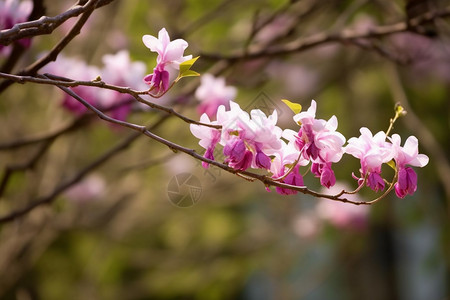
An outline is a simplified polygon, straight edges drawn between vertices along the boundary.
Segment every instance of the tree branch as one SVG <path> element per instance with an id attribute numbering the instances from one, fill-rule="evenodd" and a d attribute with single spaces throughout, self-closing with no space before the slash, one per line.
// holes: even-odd
<path id="1" fill-rule="evenodd" d="M 41 58 L 17 74 L 20 75 L 34 75 L 41 68 L 50 62 L 55 61 L 60 52 L 71 42 L 73 38 L 79 34 L 82 28 L 92 13 L 96 8 L 109 3 L 115 0 L 90 0 L 84 5 L 88 7 L 83 13 L 80 18 L 67 35 L 56 44 L 51 51 Z M 14 81 L 6 80 L 0 84 L 0 93 L 10 86 Z"/>
<path id="2" fill-rule="evenodd" d="M 108 84 L 102 81 L 78 81 L 49 74 L 45 74 L 45 77 L 23 76 L 9 74 L 0 72 L 0 78 L 4 78 L 22 84 L 28 82 L 58 86 L 71 87 L 82 86 L 86 86 L 102 88 L 113 90 L 124 94 L 128 94 L 135 98 L 138 101 L 152 108 L 163 111 L 171 115 L 173 115 L 189 124 L 193 124 L 205 126 L 218 129 L 222 129 L 220 125 L 206 124 L 189 118 L 177 112 L 172 108 L 163 106 L 149 101 L 139 96 L 144 94 L 148 95 L 147 91 L 136 91 L 128 87 L 122 87 Z M 60 80 L 51 79 L 49 78 L 56 78 Z"/>
<path id="3" fill-rule="evenodd" d="M 0 44 L 5 46 L 23 38 L 29 38 L 41 35 L 50 34 L 63 23 L 69 19 L 80 15 L 92 9 L 105 5 L 115 0 L 103 1 L 96 0 L 94 1 L 90 1 L 83 5 L 75 5 L 63 13 L 52 17 L 43 16 L 37 20 L 20 23 L 15 24 L 12 28 L 3 30 L 0 31 Z M 42 9 L 36 14 L 43 13 Z"/>

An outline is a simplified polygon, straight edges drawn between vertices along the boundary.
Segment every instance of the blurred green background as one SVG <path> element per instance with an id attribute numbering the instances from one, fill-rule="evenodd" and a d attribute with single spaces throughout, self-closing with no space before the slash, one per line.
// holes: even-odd
<path id="1" fill-rule="evenodd" d="M 430 163 L 424 169 L 416 169 L 419 180 L 417 193 L 400 200 L 393 193 L 370 208 L 364 226 L 342 228 L 316 216 L 318 199 L 304 195 L 284 196 L 215 168 L 203 169 L 199 162 L 184 154 L 171 152 L 168 148 L 143 136 L 129 142 L 128 146 L 83 178 L 78 189 L 62 194 L 50 205 L 41 206 L 18 220 L 0 225 L 0 299 L 345 299 L 448 299 L 450 292 L 450 169 L 449 165 L 450 17 L 427 24 L 427 35 L 399 33 L 372 40 L 328 43 L 299 52 L 250 60 L 222 60 L 217 58 L 248 50 L 265 49 L 323 32 L 364 31 L 371 27 L 403 21 L 406 15 L 405 1 L 319 1 L 231 0 L 147 1 L 116 1 L 95 11 L 82 32 L 62 53 L 67 56 L 76 56 L 100 67 L 102 55 L 128 49 L 133 59 L 144 61 L 150 74 L 157 58 L 140 41 L 144 34 L 155 35 L 164 26 L 173 38 L 182 38 L 190 42 L 185 54 L 201 55 L 193 69 L 201 73 L 210 72 L 222 76 L 239 90 L 236 101 L 244 108 L 279 109 L 281 128 L 297 128 L 280 100 L 286 98 L 308 107 L 312 98 L 318 102 L 318 118 L 339 117 L 339 131 L 348 138 L 359 135 L 359 128 L 365 126 L 376 132 L 387 129 L 396 102 L 400 102 L 409 113 L 395 124 L 394 132 L 401 134 L 403 142 L 410 134 L 419 138 L 419 151 L 430 156 Z M 2 216 L 48 194 L 132 134 L 128 129 L 113 128 L 101 120 L 90 118 L 71 131 L 55 139 L 43 155 L 31 168 L 13 173 L 0 200 L 0 212 Z M 0 141 L 4 144 L 21 139 L 45 135 L 69 124 L 75 117 L 61 108 L 62 93 L 54 87 L 14 84 L 0 95 Z M 201 184 L 201 197 L 195 205 L 184 209 L 169 202 L 168 185 L 173 177 L 183 173 L 193 174 Z M 185 78 L 161 102 L 198 120 L 193 92 L 200 78 Z M 201 151 L 187 124 L 172 116 L 153 130 L 156 134 L 182 145 Z M 50 49 L 71 28 L 64 25 L 51 35 L 37 37 L 16 66 L 16 71 L 34 61 L 38 55 Z M 43 143 L 0 151 L 0 165 L 2 172 L 6 167 L 25 163 L 38 153 Z M 345 156 L 335 169 L 338 180 L 354 188 L 351 172 L 358 173 L 359 161 Z M 148 125 L 154 124 L 165 114 L 152 110 L 136 109 L 127 121 Z M 73 1 L 44 1 L 48 15 L 56 15 L 71 6 Z M 413 5 L 420 13 L 445 7 L 444 1 L 424 1 Z M 311 189 L 320 190 L 319 182 L 309 174 L 304 181 Z M 370 200 L 375 194 L 362 190 L 361 199 Z"/>

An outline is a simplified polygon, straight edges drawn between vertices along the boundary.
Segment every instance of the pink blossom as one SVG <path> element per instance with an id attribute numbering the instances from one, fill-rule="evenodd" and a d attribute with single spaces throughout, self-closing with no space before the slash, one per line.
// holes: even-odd
<path id="1" fill-rule="evenodd" d="M 268 117 L 260 110 L 255 109 L 251 111 L 251 116 L 240 108 L 238 104 L 230 101 L 230 110 L 226 111 L 224 104 L 218 108 L 217 119 L 218 124 L 222 125 L 222 134 L 221 143 L 224 147 L 225 162 L 235 169 L 244 170 L 251 166 L 254 168 L 263 168 L 268 169 L 271 163 L 269 156 L 281 147 L 281 139 L 282 129 L 276 126 L 277 120 L 277 112 L 275 111 Z"/>
<path id="2" fill-rule="evenodd" d="M 178 39 L 171 41 L 168 33 L 164 27 L 158 32 L 158 38 L 151 35 L 144 35 L 142 39 L 144 44 L 153 52 L 158 53 L 157 64 L 152 74 L 150 74 L 144 77 L 144 82 L 148 84 L 155 95 L 166 92 L 169 88 L 169 84 L 175 80 L 178 74 L 179 66 L 181 63 L 192 58 L 192 55 L 187 56 L 183 56 L 184 50 L 188 47 L 188 43 L 182 39 Z"/>
<path id="3" fill-rule="evenodd" d="M 204 157 L 209 159 L 214 160 L 214 151 L 217 144 L 220 140 L 221 136 L 221 131 L 217 129 L 210 127 L 200 125 L 190 124 L 190 130 L 194 136 L 200 139 L 199 145 L 206 150 Z M 203 113 L 199 121 L 205 124 L 209 124 L 216 125 L 217 121 L 211 122 L 207 114 Z M 205 168 L 208 168 L 209 164 L 205 162 L 202 162 L 202 166 Z"/>
<path id="4" fill-rule="evenodd" d="M 104 178 L 98 175 L 91 175 L 78 183 L 74 185 L 70 188 L 64 193 L 69 199 L 75 203 L 82 204 L 87 203 L 91 201 L 99 199 L 103 196 L 105 192 L 105 188 L 106 184 Z"/>
<path id="5" fill-rule="evenodd" d="M 224 78 L 220 77 L 216 78 L 210 74 L 204 74 L 201 78 L 201 85 L 197 89 L 195 93 L 195 97 L 201 102 L 198 108 L 199 115 L 205 113 L 211 118 L 217 113 L 217 110 L 220 105 L 224 105 L 227 109 L 228 107 L 229 101 L 233 101 L 235 99 L 237 91 L 234 87 L 230 86 L 226 86 Z"/>
<path id="6" fill-rule="evenodd" d="M 350 205 L 346 203 L 325 199 L 321 199 L 315 209 L 318 218 L 328 222 L 334 226 L 341 229 L 351 229 L 357 231 L 362 231 L 367 227 L 369 210 L 369 206 L 363 205 Z M 334 187 L 328 190 L 322 192 L 340 193 L 343 190 L 350 190 L 345 184 L 338 182 Z M 362 202 L 362 201 L 358 196 L 353 194 L 354 195 L 346 195 L 346 198 L 353 201 Z"/>
<path id="7" fill-rule="evenodd" d="M 317 215 L 312 212 L 308 213 L 304 213 L 295 216 L 292 222 L 292 228 L 295 234 L 302 238 L 313 238 L 317 236 L 321 229 L 321 223 Z"/>
<path id="8" fill-rule="evenodd" d="M 366 184 L 375 191 L 383 190 L 385 186 L 384 180 L 381 176 L 381 165 L 390 161 L 393 157 L 393 151 L 390 143 L 386 142 L 386 134 L 380 130 L 374 137 L 368 128 L 364 127 L 360 129 L 361 134 L 359 138 L 354 137 L 349 139 L 348 144 L 345 148 L 345 152 L 359 159 L 360 159 L 361 169 L 360 168 L 361 178 L 356 178 L 360 185 L 363 181 L 367 175 Z"/>
<path id="9" fill-rule="evenodd" d="M 57 59 L 57 60 L 47 65 L 43 68 L 43 72 L 82 81 L 89 81 L 95 79 L 101 73 L 99 68 L 88 65 L 82 60 L 77 58 L 68 58 L 60 54 Z M 97 105 L 98 91 L 95 87 L 78 86 L 71 89 L 89 103 L 95 106 Z M 64 93 L 63 104 L 62 102 L 63 107 L 77 115 L 81 115 L 87 112 L 88 110 L 84 105 L 69 95 Z"/>
<path id="10" fill-rule="evenodd" d="M 312 163 L 311 168 L 312 173 L 315 174 L 316 177 L 320 178 L 320 182 L 322 186 L 329 188 L 335 184 L 336 180 L 334 172 L 331 167 L 331 163 L 327 162 L 328 163 Z"/>
<path id="11" fill-rule="evenodd" d="M 398 172 L 398 180 L 395 186 L 395 192 L 399 198 L 403 198 L 408 194 L 413 195 L 417 188 L 417 175 L 411 167 L 406 167 L 407 165 L 419 167 L 423 167 L 427 165 L 429 161 L 428 156 L 418 153 L 418 141 L 416 137 L 412 136 L 408 137 L 403 147 L 400 146 L 401 142 L 401 138 L 398 134 L 394 134 L 390 139 L 391 140 L 394 153 L 394 158 Z"/>
<path id="12" fill-rule="evenodd" d="M 123 50 L 113 55 L 111 54 L 104 55 L 102 59 L 103 60 L 104 66 L 101 71 L 102 80 L 109 84 L 128 87 L 138 90 L 142 90 L 145 89 L 145 84 L 140 80 L 146 71 L 146 67 L 144 63 L 139 61 L 132 62 L 127 50 Z M 132 98 L 130 95 L 107 89 L 102 89 L 98 91 L 98 96 L 97 103 L 100 108 L 105 108 L 116 107 L 111 112 L 111 116 L 116 119 L 125 120 L 131 110 L 132 106 L 131 102 Z"/>
<path id="13" fill-rule="evenodd" d="M 140 90 L 145 88 L 145 84 L 141 83 L 140 79 L 145 73 L 145 64 L 141 62 L 132 62 L 129 55 L 128 51 L 124 50 L 113 55 L 109 54 L 103 56 L 103 61 L 104 65 L 102 69 L 87 64 L 82 60 L 75 58 L 68 58 L 60 54 L 56 61 L 49 64 L 43 68 L 43 72 L 65 77 L 81 81 L 90 81 L 100 76 L 104 82 L 114 85 L 129 87 Z M 112 109 L 109 113 L 114 119 L 125 120 L 131 110 L 131 102 L 132 98 L 129 94 L 121 93 L 113 90 L 84 86 L 78 86 L 71 89 L 90 104 L 102 110 L 107 110 Z M 85 106 L 71 96 L 64 94 L 63 106 L 70 111 L 78 115 L 85 114 L 88 110 Z"/>
<path id="14" fill-rule="evenodd" d="M 294 119 L 301 127 L 298 133 L 295 137 L 298 150 L 302 152 L 305 158 L 321 163 L 330 162 L 338 162 L 341 158 L 343 154 L 343 145 L 346 139 L 342 134 L 336 131 L 338 124 L 337 118 L 333 116 L 327 121 L 320 119 L 315 119 L 316 109 L 316 103 L 313 99 L 309 109 L 294 116 Z"/>
<path id="15" fill-rule="evenodd" d="M 280 178 L 284 176 L 291 168 L 293 163 L 299 158 L 299 152 L 292 143 L 286 143 L 283 141 L 281 141 L 281 148 L 273 154 L 273 159 L 270 168 L 271 173 L 273 174 L 272 178 Z M 303 179 L 302 175 L 299 172 L 299 166 L 307 165 L 310 161 L 300 158 L 296 165 L 292 170 L 281 182 L 297 186 L 304 186 Z M 285 195 L 297 194 L 297 191 L 278 187 L 276 187 L 277 193 Z"/>
<path id="16" fill-rule="evenodd" d="M 219 143 L 223 146 L 223 153 L 225 157 L 225 162 L 231 167 L 238 170 L 245 170 L 250 167 L 257 168 L 269 169 L 271 164 L 271 159 L 269 156 L 281 148 L 281 139 L 282 130 L 276 125 L 277 121 L 277 113 L 275 110 L 270 116 L 266 116 L 261 110 L 251 110 L 251 117 L 247 112 L 243 111 L 237 103 L 230 101 L 229 110 L 223 105 L 219 106 L 217 113 L 216 121 L 211 122 L 206 112 L 201 117 L 201 122 L 211 124 L 219 125 L 223 128 L 219 130 L 205 126 L 191 125 L 191 131 L 196 137 L 200 139 L 200 145 L 206 149 L 205 157 L 214 159 L 213 154 L 216 144 Z M 207 167 L 207 163 L 202 166 Z"/>
<path id="17" fill-rule="evenodd" d="M 331 168 L 332 163 L 338 162 L 341 159 L 344 152 L 343 145 L 346 139 L 342 134 L 336 131 L 338 124 L 337 118 L 333 116 L 327 121 L 315 118 L 316 112 L 316 103 L 313 99 L 308 110 L 297 114 L 293 118 L 295 122 L 301 126 L 297 134 L 290 130 L 285 132 L 284 137 L 295 144 L 297 149 L 301 152 L 304 158 L 312 161 L 311 169 L 314 174 L 321 179 L 321 184 L 327 187 L 332 186 L 335 182 L 334 172 Z"/>
<path id="18" fill-rule="evenodd" d="M 26 22 L 33 9 L 33 2 L 29 0 L 20 1 L 16 0 L 0 0 L 0 30 L 12 28 L 15 24 L 19 23 Z M 0 45 L 0 54 L 8 55 L 12 47 Z M 29 47 L 31 43 L 31 39 L 25 38 L 18 41 L 23 47 Z"/>

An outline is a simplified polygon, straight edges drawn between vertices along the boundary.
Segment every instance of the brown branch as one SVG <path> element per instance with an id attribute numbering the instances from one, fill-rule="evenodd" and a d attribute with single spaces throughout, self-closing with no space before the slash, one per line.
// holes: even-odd
<path id="1" fill-rule="evenodd" d="M 92 171 L 100 166 L 106 162 L 120 152 L 126 149 L 131 145 L 133 141 L 137 139 L 141 135 L 138 133 L 133 133 L 118 144 L 114 147 L 109 150 L 91 163 L 85 167 L 69 180 L 57 186 L 53 192 L 46 196 L 37 199 L 36 201 L 32 202 L 25 207 L 17 210 L 7 215 L 0 218 L 0 224 L 9 222 L 14 220 L 25 215 L 37 207 L 43 205 L 52 203 L 54 199 L 70 187 L 78 182 L 88 174 Z"/>
<path id="2" fill-rule="evenodd" d="M 102 88 L 113 90 L 124 94 L 128 94 L 135 98 L 138 101 L 152 108 L 163 111 L 171 115 L 173 115 L 189 124 L 193 124 L 205 126 L 218 129 L 222 129 L 220 125 L 206 124 L 189 118 L 177 112 L 172 108 L 163 106 L 144 99 L 139 95 L 147 94 L 147 91 L 136 91 L 128 87 L 122 87 L 108 84 L 102 81 L 78 81 L 49 74 L 45 74 L 45 77 L 22 76 L 3 73 L 0 72 L 0 78 L 4 78 L 22 84 L 27 82 L 31 82 L 39 84 L 45 84 L 49 85 L 69 87 L 86 86 Z M 49 78 L 56 78 L 60 80 L 51 79 Z"/>
<path id="3" fill-rule="evenodd" d="M 85 123 L 86 118 L 84 116 L 76 119 L 69 124 L 53 132 L 45 134 L 40 136 L 21 139 L 11 142 L 0 144 L 0 151 L 14 149 L 35 144 L 43 142 L 54 139 L 64 134 L 74 130 L 80 126 Z"/>
<path id="4" fill-rule="evenodd" d="M 106 153 L 82 170 L 70 180 L 59 185 L 52 193 L 33 202 L 23 208 L 12 212 L 0 218 L 0 224 L 9 222 L 25 215 L 37 207 L 43 205 L 52 203 L 58 196 L 68 188 L 80 180 L 88 173 L 108 160 L 118 152 L 128 147 L 130 143 L 142 134 L 147 136 L 156 141 L 167 146 L 170 149 L 175 152 L 179 151 L 187 154 L 198 160 L 203 161 L 233 174 L 250 178 L 260 181 L 266 186 L 272 186 L 294 190 L 302 193 L 311 195 L 318 198 L 325 198 L 331 200 L 358 205 L 371 205 L 375 201 L 367 202 L 362 202 L 354 201 L 334 195 L 329 195 L 316 192 L 305 187 L 301 187 L 278 182 L 266 176 L 247 171 L 242 171 L 236 170 L 226 165 L 204 157 L 192 149 L 187 148 L 167 140 L 153 133 L 144 126 L 131 123 L 115 119 L 106 115 L 67 87 L 61 85 L 58 87 L 68 94 L 73 97 L 94 113 L 100 118 L 108 122 L 132 129 L 138 132 L 131 135 L 124 141 Z M 152 127 L 156 127 L 171 115 L 167 115 L 166 118 L 162 118 L 158 123 Z"/>
<path id="5" fill-rule="evenodd" d="M 62 90 L 73 97 L 81 103 L 87 108 L 97 114 L 99 118 L 109 122 L 135 130 L 165 145 L 174 152 L 178 151 L 183 152 L 197 159 L 216 166 L 233 174 L 241 174 L 251 178 L 257 179 L 266 185 L 275 186 L 291 189 L 315 196 L 343 202 L 351 203 L 359 205 L 362 204 L 370 204 L 367 202 L 357 202 L 349 200 L 345 198 L 340 198 L 333 195 L 328 195 L 315 192 L 310 190 L 305 187 L 300 187 L 278 182 L 264 175 L 256 174 L 251 172 L 235 170 L 227 165 L 208 159 L 197 153 L 192 149 L 186 148 L 163 138 L 151 132 L 144 126 L 131 123 L 115 119 L 106 115 L 68 88 L 61 86 L 57 86 Z"/>
<path id="6" fill-rule="evenodd" d="M 93 8 L 97 8 L 107 4 L 114 0 L 104 1 L 94 0 L 96 1 L 90 1 L 83 5 L 75 5 L 63 13 L 60 14 L 53 17 L 43 16 L 37 20 L 20 23 L 15 24 L 12 28 L 3 30 L 0 31 L 0 45 L 8 45 L 13 42 L 25 38 L 30 38 L 35 36 L 49 34 L 51 33 L 64 22 L 71 18 L 76 17 L 88 11 Z M 39 14 L 43 13 L 42 9 L 34 14 Z M 31 16 L 33 18 L 33 12 Z"/>
<path id="7" fill-rule="evenodd" d="M 115 0 L 90 0 L 84 5 L 88 7 L 83 13 L 80 18 L 77 22 L 72 28 L 69 33 L 56 44 L 51 51 L 41 58 L 17 74 L 20 75 L 34 75 L 41 68 L 50 62 L 55 61 L 60 52 L 71 42 L 73 38 L 79 34 L 82 28 L 92 13 L 96 8 L 109 3 Z M 0 93 L 10 86 L 14 81 L 6 80 L 0 84 Z"/>
<path id="8" fill-rule="evenodd" d="M 47 151 L 52 143 L 53 143 L 54 139 L 48 139 L 39 149 L 27 162 L 21 164 L 11 165 L 6 166 L 3 176 L 0 182 L 0 198 L 6 189 L 8 183 L 11 176 L 15 172 L 23 171 L 34 168 L 34 167 L 39 160 Z"/>
<path id="9" fill-rule="evenodd" d="M 361 32 L 352 30 L 343 30 L 339 32 L 324 32 L 315 34 L 308 37 L 298 39 L 280 46 L 276 46 L 269 48 L 260 48 L 252 49 L 247 52 L 241 52 L 227 56 L 218 54 L 205 53 L 199 54 L 203 59 L 222 60 L 233 61 L 245 59 L 254 59 L 264 57 L 278 56 L 302 51 L 331 42 L 347 43 L 352 40 L 359 39 L 366 39 L 377 38 L 390 35 L 397 33 L 413 30 L 418 28 L 423 24 L 441 18 L 450 17 L 450 6 L 436 11 L 426 13 L 421 16 L 403 22 L 399 22 L 391 25 L 385 25 L 374 27 L 365 32 Z"/>

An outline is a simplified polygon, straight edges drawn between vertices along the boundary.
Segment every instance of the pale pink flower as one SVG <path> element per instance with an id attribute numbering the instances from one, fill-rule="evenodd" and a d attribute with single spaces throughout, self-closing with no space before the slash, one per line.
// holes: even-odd
<path id="1" fill-rule="evenodd" d="M 393 157 L 393 152 L 391 144 L 386 141 L 386 134 L 380 130 L 374 137 L 368 128 L 364 127 L 360 129 L 361 134 L 359 138 L 353 137 L 348 140 L 348 144 L 345 148 L 345 152 L 359 159 L 360 159 L 361 169 L 360 168 L 361 177 L 357 178 L 360 185 L 367 175 L 366 184 L 375 191 L 382 190 L 384 189 L 385 185 L 384 181 L 381 176 L 381 165 L 390 161 Z"/>
<path id="2" fill-rule="evenodd" d="M 280 138 L 283 131 L 276 125 L 277 121 L 277 112 L 275 111 L 268 117 L 260 110 L 251 110 L 251 119 L 249 114 L 241 109 L 238 104 L 230 101 L 230 110 L 226 111 L 223 105 L 219 107 L 217 114 L 217 120 L 218 124 L 222 125 L 222 134 L 221 143 L 224 147 L 225 162 L 235 169 L 244 170 L 251 166 L 257 168 L 269 169 L 271 161 L 268 155 L 281 148 Z"/>
<path id="3" fill-rule="evenodd" d="M 48 73 L 81 81 L 91 81 L 101 74 L 100 68 L 88 65 L 82 60 L 77 58 L 69 58 L 60 54 L 56 61 L 52 62 L 44 67 L 41 71 Z M 89 103 L 95 106 L 97 105 L 98 89 L 93 87 L 82 86 L 72 87 L 71 89 Z M 63 104 L 62 102 L 63 107 L 77 115 L 81 115 L 87 112 L 88 110 L 84 105 L 69 95 L 64 92 Z"/>
<path id="4" fill-rule="evenodd" d="M 316 103 L 313 99 L 308 110 L 297 114 L 293 117 L 294 121 L 301 126 L 297 134 L 290 131 L 286 132 L 285 137 L 296 145 L 297 149 L 301 152 L 304 158 L 312 161 L 311 171 L 320 179 L 321 184 L 327 187 L 334 185 L 335 181 L 334 171 L 331 168 L 331 164 L 337 162 L 341 159 L 344 152 L 343 147 L 346 139 L 342 134 L 336 131 L 338 124 L 337 118 L 333 116 L 327 121 L 315 118 L 316 112 Z"/>
<path id="5" fill-rule="evenodd" d="M 105 180 L 101 176 L 97 175 L 91 175 L 71 187 L 64 193 L 67 198 L 71 201 L 80 204 L 88 203 L 89 202 L 100 199 L 104 195 L 106 186 Z"/>
<path id="6" fill-rule="evenodd" d="M 150 85 L 151 90 L 156 94 L 164 93 L 168 90 L 170 83 L 174 81 L 178 75 L 179 65 L 183 62 L 192 58 L 192 55 L 184 56 L 184 50 L 188 47 L 188 43 L 182 39 L 178 39 L 171 41 L 168 33 L 164 27 L 158 32 L 158 38 L 151 35 L 144 35 L 142 39 L 144 44 L 153 52 L 158 53 L 157 64 L 152 74 L 150 74 L 144 77 L 144 82 Z"/>
<path id="7" fill-rule="evenodd" d="M 108 54 L 103 56 L 102 58 L 104 65 L 101 71 L 101 76 L 103 81 L 109 84 L 133 88 L 136 90 L 141 90 L 145 89 L 145 85 L 140 79 L 145 75 L 146 67 L 144 63 L 139 61 L 132 62 L 127 50 L 122 50 L 115 54 Z M 111 116 L 116 119 L 125 120 L 132 108 L 132 98 L 129 94 L 121 93 L 113 90 L 105 89 L 100 89 L 98 92 L 98 96 L 97 103 L 100 108 L 106 109 L 111 107 L 115 107 L 111 112 Z"/>
<path id="8" fill-rule="evenodd" d="M 292 228 L 295 234 L 302 238 L 312 238 L 316 237 L 319 233 L 322 227 L 321 220 L 312 212 L 301 214 L 294 217 L 292 224 Z"/>
<path id="9" fill-rule="evenodd" d="M 419 167 L 423 167 L 427 165 L 429 161 L 428 156 L 418 153 L 418 141 L 416 137 L 412 136 L 408 137 L 403 147 L 400 146 L 401 142 L 401 138 L 398 134 L 394 134 L 390 139 L 391 140 L 394 153 L 394 158 L 398 172 L 398 180 L 395 186 L 396 195 L 400 198 L 404 198 L 408 194 L 413 195 L 417 188 L 417 175 L 411 167 L 406 167 L 407 165 Z"/>
<path id="10" fill-rule="evenodd" d="M 201 85 L 196 89 L 195 96 L 200 102 L 198 109 L 199 114 L 207 113 L 207 114 L 211 119 L 217 112 L 217 110 L 220 105 L 224 105 L 227 109 L 228 107 L 229 101 L 233 101 L 235 99 L 237 91 L 235 87 L 230 86 L 226 86 L 225 79 L 221 77 L 217 78 L 210 74 L 205 74 L 201 76 Z"/>
<path id="11" fill-rule="evenodd" d="M 333 201 L 328 199 L 321 199 L 315 209 L 318 218 L 328 222 L 334 226 L 341 229 L 351 229 L 357 231 L 362 231 L 368 226 L 368 216 L 370 209 L 368 205 L 354 205 L 337 201 Z M 336 194 L 344 190 L 349 190 L 348 186 L 339 182 L 329 190 L 325 190 L 322 192 Z M 356 202 L 363 202 L 356 194 L 346 195 L 346 198 Z"/>
<path id="12" fill-rule="evenodd" d="M 273 159 L 270 167 L 270 171 L 273 175 L 272 178 L 280 178 L 284 176 L 290 170 L 292 166 L 299 157 L 299 153 L 292 142 L 288 143 L 281 141 L 281 148 L 277 151 L 273 153 Z M 299 161 L 298 161 L 296 166 L 292 169 L 291 173 L 286 176 L 281 182 L 297 186 L 304 186 L 303 178 L 299 172 L 299 166 L 303 166 L 308 165 L 309 161 L 300 157 Z M 277 193 L 285 195 L 297 194 L 297 191 L 278 187 L 276 187 Z"/>
<path id="13" fill-rule="evenodd" d="M 202 147 L 206 150 L 204 157 L 209 159 L 214 160 L 214 151 L 216 146 L 219 142 L 221 138 L 221 131 L 217 129 L 211 127 L 199 125 L 191 124 L 190 127 L 191 133 L 196 137 L 200 139 L 199 144 Z M 200 119 L 200 122 L 207 124 L 217 125 L 217 121 L 213 121 L 211 122 L 207 114 L 203 113 Z M 208 168 L 209 164 L 205 162 L 202 162 L 202 166 L 205 168 Z"/>
<path id="14" fill-rule="evenodd" d="M 15 24 L 19 23 L 26 22 L 33 9 L 33 2 L 29 0 L 17 1 L 19 0 L 0 0 L 0 30 L 12 28 Z M 7 55 L 11 52 L 11 46 L 6 46 L 0 45 L 0 54 Z M 23 47 L 29 47 L 31 43 L 31 39 L 25 38 L 18 41 Z"/>
<path id="15" fill-rule="evenodd" d="M 320 119 L 315 119 L 316 109 L 316 103 L 313 99 L 307 111 L 296 114 L 293 118 L 301 127 L 296 137 L 296 144 L 299 151 L 302 151 L 306 159 L 310 159 L 315 162 L 321 163 L 332 162 L 338 162 L 341 158 L 343 154 L 343 145 L 346 139 L 342 134 L 336 131 L 338 124 L 337 118 L 333 116 L 327 121 Z"/>

